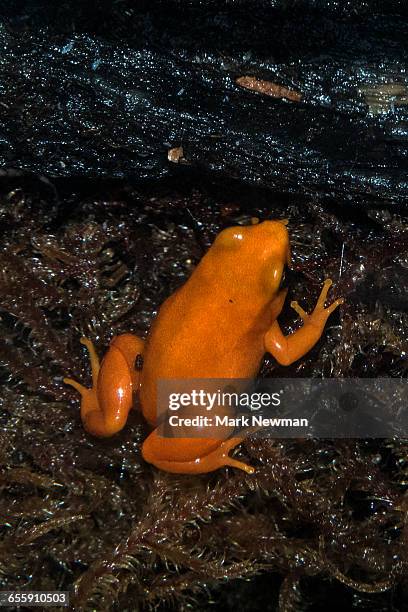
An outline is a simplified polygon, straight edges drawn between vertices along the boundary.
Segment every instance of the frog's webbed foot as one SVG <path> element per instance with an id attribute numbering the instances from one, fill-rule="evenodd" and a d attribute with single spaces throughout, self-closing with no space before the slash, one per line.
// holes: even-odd
<path id="1" fill-rule="evenodd" d="M 71 386 L 81 394 L 81 417 L 85 427 L 91 433 L 96 433 L 87 426 L 89 415 L 93 414 L 93 416 L 100 413 L 100 409 L 97 394 L 97 384 L 100 368 L 100 364 L 99 359 L 92 341 L 82 336 L 80 342 L 87 347 L 89 354 L 91 364 L 92 376 L 92 388 L 87 388 L 75 380 L 70 378 L 64 378 L 63 381 L 66 384 Z"/>
<path id="2" fill-rule="evenodd" d="M 305 355 L 317 342 L 323 333 L 324 327 L 329 316 L 338 306 L 344 302 L 344 298 L 339 298 L 326 308 L 325 307 L 328 291 L 332 283 L 331 279 L 326 279 L 315 307 L 311 314 L 306 313 L 300 305 L 294 300 L 291 304 L 292 308 L 299 314 L 303 321 L 303 326 L 293 333 L 288 336 L 284 336 L 277 321 L 275 320 L 265 336 L 265 349 L 273 355 L 281 365 L 289 365 Z"/>
<path id="3" fill-rule="evenodd" d="M 304 322 L 321 327 L 326 321 L 332 312 L 340 305 L 344 303 L 344 298 L 338 298 L 326 308 L 325 307 L 328 292 L 332 284 L 332 280 L 328 278 L 324 282 L 321 292 L 315 307 L 311 314 L 306 313 L 297 301 L 292 301 L 291 306 L 298 314 Z"/>
<path id="4" fill-rule="evenodd" d="M 214 451 L 214 456 L 219 457 L 220 465 L 224 465 L 237 468 L 251 475 L 255 472 L 255 468 L 245 463 L 230 457 L 229 452 L 244 441 L 244 437 L 233 437 L 221 443 L 220 447 Z"/>
<path id="5" fill-rule="evenodd" d="M 81 344 L 85 345 L 88 350 L 91 364 L 92 374 L 92 388 L 88 389 L 78 382 L 73 379 L 69 378 L 64 378 L 63 381 L 66 384 L 71 386 L 77 390 L 81 394 L 82 398 L 91 392 L 95 392 L 97 384 L 98 377 L 100 369 L 100 362 L 93 343 L 91 340 L 83 336 L 80 340 Z"/>

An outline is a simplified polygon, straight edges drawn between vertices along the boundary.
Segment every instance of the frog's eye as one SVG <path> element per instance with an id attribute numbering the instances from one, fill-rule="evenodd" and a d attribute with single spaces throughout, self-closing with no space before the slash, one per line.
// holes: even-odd
<path id="1" fill-rule="evenodd" d="M 219 234 L 216 240 L 217 246 L 222 246 L 228 248 L 233 248 L 238 246 L 243 243 L 244 237 L 244 232 L 243 228 L 239 227 L 232 227 L 224 230 Z"/>

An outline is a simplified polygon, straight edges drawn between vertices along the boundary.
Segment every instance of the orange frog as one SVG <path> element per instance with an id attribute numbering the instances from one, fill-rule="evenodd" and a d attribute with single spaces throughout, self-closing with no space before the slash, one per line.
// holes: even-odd
<path id="1" fill-rule="evenodd" d="M 221 378 L 251 378 L 256 375 L 265 352 L 269 352 L 281 365 L 289 365 L 303 356 L 314 346 L 321 336 L 328 317 L 344 300 L 338 299 L 325 309 L 325 303 L 331 280 L 326 279 L 315 308 L 309 316 L 295 301 L 290 304 L 303 320 L 303 326 L 289 336 L 282 335 L 277 319 L 283 307 L 287 291 L 279 289 L 285 266 L 290 264 L 290 247 L 286 221 L 266 221 L 250 226 L 229 228 L 222 231 L 185 284 L 162 304 L 146 341 L 130 334 L 119 335 L 113 339 L 101 365 L 91 341 L 85 338 L 81 340 L 90 353 L 93 387 L 89 390 L 70 378 L 63 381 L 79 391 L 82 397 L 81 416 L 85 429 L 95 436 L 108 437 L 123 429 L 133 402 L 133 393 L 138 391 L 143 415 L 153 428 L 157 426 L 157 383 L 158 379 Z M 243 441 L 243 437 L 230 437 L 227 431 L 224 440 L 204 438 L 168 438 L 160 436 L 156 427 L 143 443 L 142 454 L 146 461 L 165 471 L 177 473 L 206 473 L 229 464 L 253 474 L 254 468 L 229 456 L 229 452 Z M 143 369 L 137 369 L 138 355 L 143 357 Z"/>

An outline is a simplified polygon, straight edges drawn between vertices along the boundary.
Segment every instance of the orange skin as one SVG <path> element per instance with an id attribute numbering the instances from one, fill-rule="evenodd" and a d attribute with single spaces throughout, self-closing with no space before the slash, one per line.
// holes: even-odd
<path id="1" fill-rule="evenodd" d="M 153 324 L 146 342 L 130 334 L 114 337 L 100 367 L 92 342 L 84 337 L 81 341 L 89 349 L 94 387 L 88 389 L 71 379 L 63 379 L 82 394 L 81 415 L 85 430 L 101 438 L 112 436 L 123 428 L 133 404 L 133 393 L 138 391 L 144 417 L 154 429 L 143 443 L 142 454 L 146 461 L 165 471 L 176 473 L 207 473 L 229 464 L 252 474 L 254 468 L 229 456 L 229 451 L 242 442 L 243 437 L 229 437 L 233 430 L 225 431 L 225 439 L 193 438 L 164 438 L 158 433 L 156 408 L 158 379 L 221 378 L 253 378 L 257 373 L 265 352 L 269 352 L 281 365 L 289 365 L 303 356 L 314 346 L 321 336 L 328 317 L 344 300 L 338 299 L 325 309 L 325 303 L 331 280 L 326 280 L 315 308 L 309 316 L 295 301 L 290 304 L 303 320 L 303 326 L 289 336 L 283 336 L 277 320 L 285 300 L 287 290 L 279 290 L 285 265 L 290 263 L 290 244 L 285 221 L 266 221 L 252 226 L 228 228 L 220 233 L 187 282 L 163 303 Z M 134 369 L 137 355 L 143 355 L 143 367 L 141 371 Z"/>

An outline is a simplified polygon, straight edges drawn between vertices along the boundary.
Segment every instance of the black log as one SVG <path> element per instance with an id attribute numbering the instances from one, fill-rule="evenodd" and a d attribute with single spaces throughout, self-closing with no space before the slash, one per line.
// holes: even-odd
<path id="1" fill-rule="evenodd" d="M 407 157 L 408 119 L 407 35 L 408 24 L 402 2 L 360 2 L 340 4 L 336 2 L 211 2 L 205 3 L 121 1 L 92 3 L 70 2 L 5 2 L 0 10 L 0 104 L 0 163 L 3 170 L 18 169 L 48 176 L 123 177 L 130 179 L 153 179 L 192 167 L 287 192 L 334 198 L 337 202 L 366 203 L 370 206 L 408 205 Z M 251 76 L 284 88 L 277 98 L 245 88 L 235 82 L 241 76 Z M 184 157 L 178 165 L 168 161 L 168 149 L 182 146 Z M 298 93 L 298 100 L 281 97 L 284 90 Z"/>

